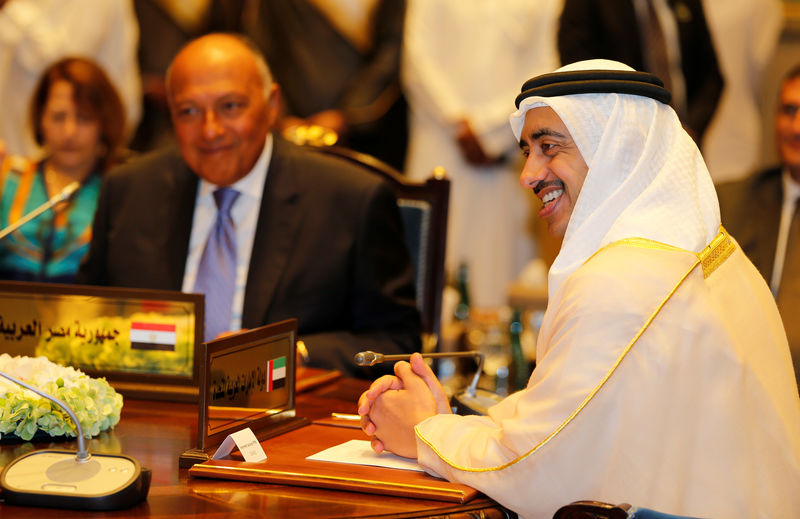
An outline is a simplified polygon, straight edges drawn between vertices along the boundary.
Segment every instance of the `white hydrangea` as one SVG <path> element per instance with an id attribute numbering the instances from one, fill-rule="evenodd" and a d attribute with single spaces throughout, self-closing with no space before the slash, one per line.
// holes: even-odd
<path id="1" fill-rule="evenodd" d="M 54 363 L 43 357 L 13 357 L 3 353 L 0 357 L 0 370 L 65 402 L 77 416 L 86 438 L 90 438 L 117 424 L 119 420 L 123 401 L 122 396 L 113 389 L 104 378 L 94 379 L 71 367 L 64 367 Z M 12 433 L 25 440 L 30 440 L 39 429 L 53 436 L 76 436 L 76 431 L 68 414 L 55 404 L 31 391 L 23 388 L 0 376 L 0 435 Z"/>

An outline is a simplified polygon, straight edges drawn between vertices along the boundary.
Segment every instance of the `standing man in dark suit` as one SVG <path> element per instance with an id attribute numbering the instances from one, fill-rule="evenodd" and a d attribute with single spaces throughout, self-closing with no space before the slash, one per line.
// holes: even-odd
<path id="1" fill-rule="evenodd" d="M 212 17 L 219 29 L 240 32 L 251 38 L 265 56 L 276 79 L 283 89 L 284 117 L 279 123 L 283 130 L 292 133 L 300 126 L 309 125 L 319 126 L 338 133 L 339 142 L 351 148 L 374 156 L 400 170 L 404 167 L 407 136 L 407 106 L 400 87 L 400 61 L 406 6 L 406 0 L 333 1 L 329 0 L 213 0 Z"/>
<path id="2" fill-rule="evenodd" d="M 219 331 L 250 328 L 292 317 L 298 318 L 299 334 L 309 349 L 311 364 L 359 374 L 351 365 L 354 352 L 365 349 L 404 354 L 419 349 L 420 324 L 414 301 L 413 272 L 404 241 L 400 215 L 392 190 L 375 175 L 335 159 L 291 145 L 269 133 L 277 117 L 280 93 L 263 58 L 247 40 L 234 35 L 212 34 L 193 41 L 178 53 L 169 69 L 166 84 L 179 151 L 169 150 L 150 155 L 108 173 L 102 188 L 89 253 L 79 273 L 79 282 L 116 286 L 205 292 L 207 341 Z M 211 321 L 222 316 L 222 328 Z M 230 282 L 219 282 L 230 274 Z"/>
<path id="3" fill-rule="evenodd" d="M 151 151 L 163 146 L 174 143 L 174 135 L 171 129 L 169 109 L 166 97 L 164 78 L 165 72 L 176 53 L 189 41 L 210 31 L 210 5 L 206 2 L 179 2 L 172 0 L 133 0 L 133 6 L 138 23 L 140 35 L 137 56 L 142 79 L 143 113 L 130 147 L 139 152 Z"/>
<path id="4" fill-rule="evenodd" d="M 558 46 L 562 64 L 597 58 L 603 58 L 622 62 L 638 70 L 651 72 L 663 80 L 673 96 L 673 105 L 685 128 L 698 144 L 710 122 L 722 92 L 723 80 L 700 0 L 566 0 L 561 16 L 558 37 Z M 659 49 L 667 53 L 659 59 Z"/>
<path id="5" fill-rule="evenodd" d="M 781 164 L 739 181 L 719 185 L 717 189 L 722 219 L 722 223 L 737 240 L 746 254 L 765 278 L 777 300 L 792 354 L 799 387 L 800 383 L 800 214 L 796 207 L 800 198 L 800 65 L 786 75 L 781 86 L 779 102 L 775 118 L 775 132 Z"/>

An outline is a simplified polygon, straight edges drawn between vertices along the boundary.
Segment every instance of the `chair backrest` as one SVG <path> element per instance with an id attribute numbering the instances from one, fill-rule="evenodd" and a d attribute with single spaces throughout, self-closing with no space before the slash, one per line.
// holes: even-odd
<path id="1" fill-rule="evenodd" d="M 583 500 L 573 502 L 558 509 L 552 519 L 629 519 L 630 504 L 624 503 L 617 505 L 596 501 Z"/>
<path id="2" fill-rule="evenodd" d="M 450 184 L 442 168 L 437 168 L 425 182 L 412 182 L 389 165 L 369 155 L 339 147 L 319 147 L 314 150 L 338 156 L 360 165 L 384 178 L 394 188 L 403 221 L 406 240 L 414 268 L 417 304 L 421 316 L 423 335 L 423 351 L 435 351 L 440 331 L 442 298 L 445 281 L 445 253 Z"/>

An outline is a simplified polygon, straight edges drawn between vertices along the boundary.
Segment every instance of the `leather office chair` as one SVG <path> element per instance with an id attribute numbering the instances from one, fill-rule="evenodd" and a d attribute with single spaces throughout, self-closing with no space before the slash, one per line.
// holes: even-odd
<path id="1" fill-rule="evenodd" d="M 383 177 L 394 188 L 403 220 L 406 240 L 414 268 L 416 289 L 417 307 L 421 315 L 423 336 L 423 352 L 436 351 L 440 332 L 442 297 L 445 281 L 445 253 L 450 184 L 442 168 L 436 168 L 430 178 L 423 182 L 411 182 L 399 172 L 387 164 L 369 155 L 344 148 L 332 146 L 328 147 L 310 147 L 320 152 L 337 156 L 358 164 Z"/>
<path id="2" fill-rule="evenodd" d="M 624 503 L 617 505 L 594 501 L 576 501 L 562 507 L 554 514 L 553 519 L 698 519 L 685 516 L 679 516 L 667 514 L 650 509 L 633 507 L 629 503 Z"/>

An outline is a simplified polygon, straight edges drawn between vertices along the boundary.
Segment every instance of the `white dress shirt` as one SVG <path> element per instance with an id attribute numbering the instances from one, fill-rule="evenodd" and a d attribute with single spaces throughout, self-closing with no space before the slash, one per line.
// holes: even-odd
<path id="1" fill-rule="evenodd" d="M 236 228 L 237 252 L 236 284 L 234 294 L 230 330 L 235 331 L 241 329 L 241 324 L 245 290 L 250 260 L 264 186 L 271 158 L 273 143 L 272 136 L 268 134 L 262 153 L 251 171 L 244 177 L 229 187 L 238 191 L 240 195 L 230 211 Z M 183 292 L 192 293 L 194 289 L 199 263 L 209 235 L 217 218 L 217 207 L 212 193 L 219 187 L 201 179 L 198 189 L 182 288 Z"/>

